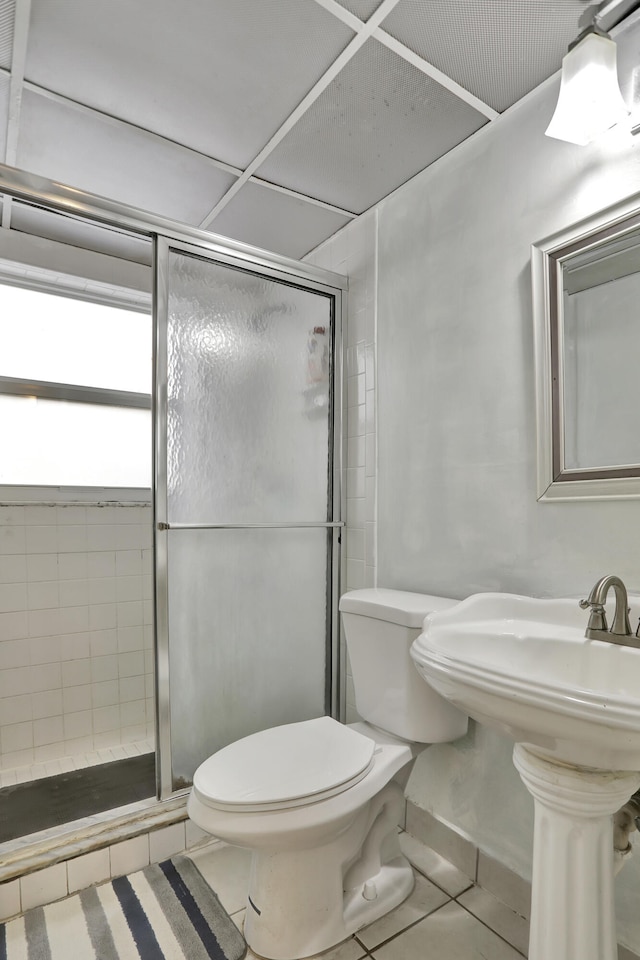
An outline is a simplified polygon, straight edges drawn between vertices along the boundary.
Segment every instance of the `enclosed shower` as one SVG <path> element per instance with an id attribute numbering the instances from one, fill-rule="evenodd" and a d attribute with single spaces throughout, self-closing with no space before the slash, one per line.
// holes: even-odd
<path id="1" fill-rule="evenodd" d="M 4 205 L 11 205 L 11 224 L 0 245 L 0 283 L 32 292 L 46 288 L 60 298 L 126 309 L 132 326 L 103 328 L 104 346 L 116 340 L 122 358 L 131 352 L 128 335 L 141 315 L 154 316 L 148 351 L 150 391 L 90 383 L 79 371 L 64 381 L 1 370 L 0 398 L 87 419 L 87 434 L 71 433 L 87 462 L 97 434 L 110 462 L 126 463 L 127 422 L 141 427 L 136 444 L 149 462 L 149 485 L 96 482 L 0 483 L 0 595 L 15 598 L 0 616 L 0 819 L 11 825 L 1 842 L 122 808 L 143 798 L 165 800 L 181 796 L 201 760 L 229 742 L 266 727 L 338 712 L 340 658 L 336 607 L 339 590 L 341 539 L 341 312 L 344 283 L 336 276 L 4 169 Z M 31 608 L 31 595 L 52 606 Z M 100 427 L 99 415 L 111 418 L 111 428 Z M 69 442 L 62 425 L 58 443 Z M 46 730 L 61 732 L 56 743 Z"/>

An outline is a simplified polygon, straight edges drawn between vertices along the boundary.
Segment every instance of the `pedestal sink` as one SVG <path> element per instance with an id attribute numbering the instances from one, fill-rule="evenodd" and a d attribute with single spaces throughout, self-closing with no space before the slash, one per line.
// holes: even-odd
<path id="1" fill-rule="evenodd" d="M 514 762 L 535 803 L 534 846 L 529 960 L 617 960 L 613 890 L 614 861 L 611 817 L 640 786 L 640 649 L 584 638 L 587 617 L 575 600 L 542 600 L 505 594 L 476 594 L 447 611 L 431 615 L 410 651 L 420 673 L 431 686 L 477 721 L 503 731 L 515 741 Z M 632 614 L 640 615 L 640 599 L 631 597 Z"/>

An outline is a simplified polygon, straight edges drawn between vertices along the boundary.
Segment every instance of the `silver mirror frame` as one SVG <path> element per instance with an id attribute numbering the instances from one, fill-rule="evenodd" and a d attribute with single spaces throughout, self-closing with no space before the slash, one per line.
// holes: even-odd
<path id="1" fill-rule="evenodd" d="M 533 301 L 536 414 L 537 480 L 537 500 L 543 502 L 554 502 L 581 499 L 640 499 L 640 465 L 573 470 L 564 467 L 564 448 L 562 351 L 563 299 L 562 271 L 564 263 L 577 253 L 582 253 L 640 228 L 640 194 L 637 194 L 533 244 L 531 250 Z"/>

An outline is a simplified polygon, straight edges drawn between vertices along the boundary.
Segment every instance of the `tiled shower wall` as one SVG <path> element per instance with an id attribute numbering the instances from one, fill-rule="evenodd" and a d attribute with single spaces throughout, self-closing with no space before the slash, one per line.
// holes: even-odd
<path id="1" fill-rule="evenodd" d="M 92 505 L 24 505 L 0 506 L 0 770 L 20 768 L 148 740 L 154 733 L 152 570 L 152 520 L 150 504 Z"/>
<path id="2" fill-rule="evenodd" d="M 349 277 L 349 287 L 345 336 L 346 395 L 344 401 L 346 440 L 346 465 L 344 473 L 346 488 L 346 576 L 343 580 L 346 590 L 377 585 L 376 532 L 376 297 L 377 269 L 377 212 L 373 211 L 355 220 L 305 258 L 309 262 Z M 346 721 L 351 722 L 357 719 L 350 667 L 347 660 L 345 691 Z"/>

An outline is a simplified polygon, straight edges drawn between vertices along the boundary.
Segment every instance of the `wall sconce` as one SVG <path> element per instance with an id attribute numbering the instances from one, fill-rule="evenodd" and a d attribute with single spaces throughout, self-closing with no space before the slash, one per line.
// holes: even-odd
<path id="1" fill-rule="evenodd" d="M 569 49 L 563 60 L 560 92 L 555 112 L 545 133 L 551 137 L 584 146 L 630 114 L 620 92 L 617 73 L 617 50 L 615 42 L 595 26 L 591 26 Z"/>

